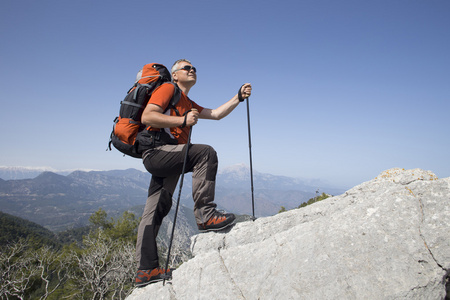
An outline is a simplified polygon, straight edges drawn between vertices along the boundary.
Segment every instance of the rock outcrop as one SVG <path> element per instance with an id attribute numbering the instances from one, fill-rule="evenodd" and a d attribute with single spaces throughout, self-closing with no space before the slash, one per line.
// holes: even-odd
<path id="1" fill-rule="evenodd" d="M 191 247 L 194 257 L 180 266 L 173 274 L 173 280 L 164 284 L 158 283 L 134 290 L 127 300 L 142 299 L 445 299 L 450 267 L 450 178 L 438 179 L 433 173 L 419 169 L 407 170 L 395 168 L 385 171 L 376 178 L 355 187 L 342 194 L 300 209 L 291 210 L 277 215 L 238 224 L 228 232 L 199 234 L 193 237 Z"/>

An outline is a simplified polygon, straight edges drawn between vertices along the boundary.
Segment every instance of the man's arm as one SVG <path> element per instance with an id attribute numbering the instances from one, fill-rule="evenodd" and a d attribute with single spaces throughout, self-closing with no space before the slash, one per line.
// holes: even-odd
<path id="1" fill-rule="evenodd" d="M 171 116 L 163 114 L 163 110 L 159 105 L 149 103 L 144 110 L 141 119 L 141 123 L 154 128 L 163 128 L 178 127 L 183 125 L 185 117 L 183 116 Z M 192 126 L 196 124 L 198 119 L 198 115 L 199 115 L 198 111 L 192 111 L 187 114 L 186 120 L 186 126 Z"/>
<path id="2" fill-rule="evenodd" d="M 206 109 L 208 108 L 203 109 L 201 113 L 199 114 L 199 118 L 206 119 L 219 120 L 225 117 L 233 111 L 237 106 L 239 102 L 238 94 L 237 94 L 228 101 L 222 105 L 215 109 Z M 243 98 L 250 97 L 252 88 L 250 83 L 245 83 L 241 88 L 241 93 Z"/>

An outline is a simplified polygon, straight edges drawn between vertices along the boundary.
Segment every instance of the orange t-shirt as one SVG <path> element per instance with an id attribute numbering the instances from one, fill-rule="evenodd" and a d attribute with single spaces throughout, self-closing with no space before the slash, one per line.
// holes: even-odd
<path id="1" fill-rule="evenodd" d="M 170 102 L 174 93 L 175 88 L 173 84 L 169 83 L 165 83 L 160 86 L 153 92 L 151 97 L 148 102 L 149 103 L 157 105 L 164 110 L 166 109 Z M 200 106 L 193 101 L 189 99 L 185 93 L 181 91 L 181 96 L 179 100 L 175 107 L 182 117 L 186 111 L 187 112 L 193 108 L 196 108 L 200 113 L 204 108 Z M 183 128 L 178 127 L 174 127 L 170 128 L 170 134 L 177 140 L 179 144 L 186 144 L 188 140 L 188 136 L 190 127 L 187 126 Z M 166 113 L 172 116 L 178 116 L 173 109 L 169 109 Z"/>

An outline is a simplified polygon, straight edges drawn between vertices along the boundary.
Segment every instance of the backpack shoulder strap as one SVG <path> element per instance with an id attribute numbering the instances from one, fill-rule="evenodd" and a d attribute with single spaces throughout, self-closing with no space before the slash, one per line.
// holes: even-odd
<path id="1" fill-rule="evenodd" d="M 169 104 L 163 112 L 164 115 L 168 110 L 172 108 L 176 113 L 179 117 L 180 115 L 179 111 L 175 108 L 176 105 L 179 101 L 181 97 L 181 90 L 175 83 L 171 82 L 169 83 L 173 85 L 174 85 L 174 93 L 171 99 Z"/>

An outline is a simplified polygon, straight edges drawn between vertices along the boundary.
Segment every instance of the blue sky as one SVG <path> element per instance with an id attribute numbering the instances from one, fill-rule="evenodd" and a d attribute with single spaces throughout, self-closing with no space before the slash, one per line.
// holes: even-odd
<path id="1" fill-rule="evenodd" d="M 204 107 L 214 108 L 231 98 L 243 83 L 251 82 L 254 90 L 250 100 L 253 164 L 255 171 L 302 178 L 319 178 L 336 186 L 350 187 L 375 177 L 384 170 L 395 167 L 431 170 L 440 178 L 450 176 L 449 141 L 450 117 L 450 1 L 347 1 L 322 0 L 268 1 L 64 1 L 39 1 L 3 0 L 0 5 L 0 73 L 1 129 L 0 166 L 45 166 L 57 169 L 89 169 L 104 170 L 134 168 L 145 170 L 140 160 L 124 157 L 117 151 L 105 152 L 114 117 L 118 114 L 119 104 L 134 81 L 137 72 L 145 63 L 158 62 L 170 67 L 177 58 L 189 58 L 198 70 L 198 81 L 188 95 Z M 220 168 L 249 161 L 246 110 L 245 104 L 239 106 L 228 118 L 218 121 L 201 120 L 193 130 L 193 143 L 209 143 L 218 151 Z"/>

